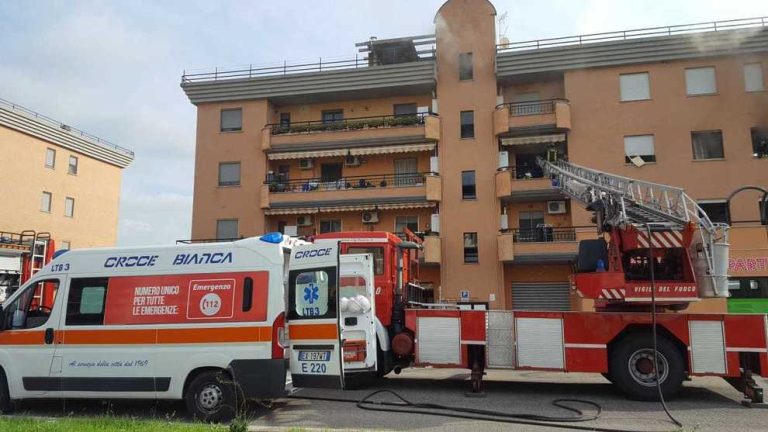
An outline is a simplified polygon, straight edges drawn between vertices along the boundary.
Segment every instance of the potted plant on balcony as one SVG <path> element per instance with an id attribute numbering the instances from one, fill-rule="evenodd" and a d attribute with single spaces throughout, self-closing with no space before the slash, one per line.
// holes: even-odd
<path id="1" fill-rule="evenodd" d="M 310 124 L 309 127 L 309 131 L 312 132 L 317 132 L 330 130 L 329 129 L 330 124 L 327 124 L 319 123 L 317 124 Z"/>
<path id="2" fill-rule="evenodd" d="M 289 131 L 291 133 L 303 133 L 309 131 L 309 125 L 307 124 L 296 124 L 290 126 Z"/>
<path id="3" fill-rule="evenodd" d="M 376 119 L 371 119 L 367 121 L 367 126 L 370 128 L 376 128 L 380 127 L 384 125 L 384 120 L 379 118 L 374 118 Z"/>
<path id="4" fill-rule="evenodd" d="M 347 128 L 350 130 L 357 130 L 362 129 L 366 125 L 365 121 L 349 121 L 347 124 Z"/>

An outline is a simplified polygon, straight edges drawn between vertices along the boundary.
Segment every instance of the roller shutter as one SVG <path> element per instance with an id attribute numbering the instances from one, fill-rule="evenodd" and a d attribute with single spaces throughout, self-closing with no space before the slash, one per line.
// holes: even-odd
<path id="1" fill-rule="evenodd" d="M 565 311 L 570 310 L 569 282 L 539 283 L 512 282 L 512 301 L 514 310 L 540 310 Z"/>

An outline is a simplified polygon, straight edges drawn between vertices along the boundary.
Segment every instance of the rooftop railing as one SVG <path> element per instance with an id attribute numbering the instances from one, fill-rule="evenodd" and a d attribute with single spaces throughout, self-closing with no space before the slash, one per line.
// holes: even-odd
<path id="1" fill-rule="evenodd" d="M 333 191 L 366 189 L 373 188 L 409 187 L 424 185 L 425 173 L 406 173 L 404 174 L 376 174 L 357 176 L 347 176 L 337 179 L 314 178 L 304 179 L 283 180 L 278 178 L 278 176 L 268 177 L 264 184 L 269 185 L 269 190 L 273 193 L 296 192 Z"/>
<path id="2" fill-rule="evenodd" d="M 689 24 L 660 27 L 656 27 L 590 34 L 553 38 L 497 44 L 497 52 L 500 53 L 566 46 L 577 46 L 594 43 L 626 40 L 651 37 L 671 36 L 673 35 L 750 28 L 758 28 L 768 26 L 768 17 L 751 18 Z"/>
<path id="3" fill-rule="evenodd" d="M 14 111 L 27 117 L 61 130 L 65 132 L 114 151 L 134 157 L 134 152 L 105 140 L 73 127 L 41 114 L 9 101 L 0 98 L 0 107 Z"/>
<path id="4" fill-rule="evenodd" d="M 361 117 L 338 120 L 318 120 L 297 122 L 275 123 L 266 125 L 271 128 L 272 135 L 278 135 L 292 133 L 306 133 L 330 131 L 354 130 L 393 127 L 423 125 L 426 117 L 431 113 L 420 113 L 416 114 L 410 114 L 394 115 Z"/>
<path id="5" fill-rule="evenodd" d="M 269 76 L 276 76 L 347 69 L 358 69 L 378 66 L 375 61 L 366 54 L 362 55 L 356 53 L 355 57 L 325 58 L 320 57 L 316 60 L 298 61 L 291 62 L 285 61 L 281 64 L 264 65 L 262 66 L 250 64 L 246 66 L 220 67 L 184 71 L 181 80 L 182 84 L 204 81 L 215 81 L 233 79 L 245 79 Z M 435 54 L 434 49 L 419 53 L 418 60 L 426 60 L 434 58 Z"/>

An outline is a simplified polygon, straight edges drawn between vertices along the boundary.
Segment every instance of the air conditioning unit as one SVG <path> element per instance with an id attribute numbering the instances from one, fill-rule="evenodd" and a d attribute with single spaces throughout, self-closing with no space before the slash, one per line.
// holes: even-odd
<path id="1" fill-rule="evenodd" d="M 365 224 L 378 223 L 379 219 L 379 217 L 378 212 L 374 211 L 370 211 L 366 212 L 362 212 L 362 222 Z"/>
<path id="2" fill-rule="evenodd" d="M 548 201 L 547 204 L 548 214 L 563 214 L 567 213 L 566 201 Z"/>
<path id="3" fill-rule="evenodd" d="M 360 166 L 361 164 L 361 160 L 360 156 L 352 155 L 347 155 L 345 161 L 345 166 L 351 167 Z"/>
<path id="4" fill-rule="evenodd" d="M 313 160 L 309 158 L 304 158 L 306 159 L 300 159 L 299 161 L 299 165 L 300 169 L 305 170 L 314 168 L 313 167 Z"/>
<path id="5" fill-rule="evenodd" d="M 313 219 L 311 215 L 303 215 L 297 217 L 297 226 L 312 226 L 313 224 Z"/>

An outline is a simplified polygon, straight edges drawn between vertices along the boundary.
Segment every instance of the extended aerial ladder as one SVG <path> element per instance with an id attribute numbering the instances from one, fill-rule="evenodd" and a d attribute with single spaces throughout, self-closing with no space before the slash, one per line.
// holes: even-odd
<path id="1" fill-rule="evenodd" d="M 728 297 L 727 273 L 729 248 L 727 223 L 713 223 L 697 203 L 680 188 L 629 178 L 579 166 L 549 155 L 547 159 L 539 158 L 537 163 L 552 180 L 553 186 L 594 213 L 599 234 L 608 233 L 611 242 L 607 245 L 603 239 L 582 241 L 579 247 L 579 258 L 572 282 L 579 295 L 598 300 L 598 307 L 617 308 L 632 303 L 639 305 L 648 304 L 653 293 L 661 305 L 679 308 L 705 297 Z M 649 283 L 651 273 L 655 273 L 658 283 Z"/>

